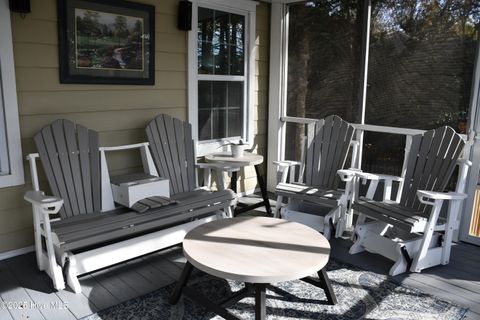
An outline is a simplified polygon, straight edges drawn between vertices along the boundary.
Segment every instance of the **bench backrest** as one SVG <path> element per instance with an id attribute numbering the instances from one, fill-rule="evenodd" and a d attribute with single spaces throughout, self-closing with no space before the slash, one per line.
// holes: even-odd
<path id="1" fill-rule="evenodd" d="M 452 175 L 458 160 L 462 153 L 465 143 L 461 136 L 454 131 L 451 127 L 444 126 L 412 137 L 412 141 L 410 150 L 407 156 L 406 169 L 400 202 L 403 206 L 424 210 L 424 206 L 419 202 L 416 194 L 417 190 L 437 191 L 442 192 L 446 187 Z"/>
<path id="2" fill-rule="evenodd" d="M 68 120 L 57 120 L 45 127 L 33 137 L 53 195 L 64 199 L 64 204 L 60 212 L 61 217 L 65 218 L 83 214 L 101 211 L 101 187 L 100 162 L 98 138 L 98 133 Z"/>
<path id="3" fill-rule="evenodd" d="M 159 176 L 170 179 L 170 191 L 172 195 L 183 192 L 193 191 L 196 187 L 195 170 L 195 158 L 194 143 L 192 137 L 192 129 L 190 124 L 165 114 L 161 114 L 151 121 L 146 128 L 146 131 L 151 151 Z"/>
<path id="4" fill-rule="evenodd" d="M 337 170 L 343 169 L 346 161 L 350 145 L 353 138 L 354 130 L 353 126 L 336 115 L 332 115 L 318 121 L 315 125 L 315 134 L 311 145 L 307 147 L 307 151 L 305 161 L 305 181 L 307 185 L 320 187 L 330 189 L 337 189 L 339 181 Z"/>

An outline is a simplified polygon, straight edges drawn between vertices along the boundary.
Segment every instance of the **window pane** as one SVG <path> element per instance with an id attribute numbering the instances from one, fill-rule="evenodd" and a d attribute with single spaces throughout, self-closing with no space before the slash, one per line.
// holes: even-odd
<path id="1" fill-rule="evenodd" d="M 198 90 L 199 122 L 199 140 L 206 140 L 219 139 L 231 137 L 241 137 L 243 128 L 243 103 L 244 90 L 243 82 L 213 81 L 199 81 Z"/>
<path id="2" fill-rule="evenodd" d="M 230 51 L 230 75 L 243 75 L 244 73 L 244 16 L 232 14 L 231 17 L 231 27 L 232 29 L 230 43 L 231 44 Z"/>
<path id="3" fill-rule="evenodd" d="M 220 139 L 226 137 L 226 110 L 224 109 L 212 109 L 212 139 Z"/>
<path id="4" fill-rule="evenodd" d="M 198 63 L 198 74 L 213 74 L 213 68 L 214 64 L 213 57 L 213 47 L 214 23 L 213 10 L 198 7 L 198 45 L 197 49 Z"/>
<path id="5" fill-rule="evenodd" d="M 227 121 L 228 129 L 228 137 L 239 137 L 242 135 L 243 123 L 243 82 L 228 82 L 228 117 Z"/>
<path id="6" fill-rule="evenodd" d="M 228 75 L 228 65 L 229 49 L 230 31 L 229 14 L 225 12 L 219 11 L 215 11 L 215 21 L 214 44 L 214 49 L 215 67 L 214 74 Z"/>
<path id="7" fill-rule="evenodd" d="M 474 25 L 479 23 L 479 13 L 474 1 L 457 0 L 449 1 L 393 0 L 389 1 L 376 1 L 372 11 L 366 114 L 366 123 L 378 125 L 423 129 L 427 130 L 447 124 L 460 133 L 466 133 L 476 46 L 478 37 L 478 30 Z M 389 160 L 401 156 L 396 154 L 403 149 L 405 139 L 392 139 L 379 135 L 367 134 L 365 144 L 374 149 L 376 155 L 364 160 L 364 166 L 377 168 L 376 172 L 387 172 Z M 365 150 L 364 155 L 368 157 L 369 151 Z M 402 163 L 397 163 L 398 172 Z"/>
<path id="8" fill-rule="evenodd" d="M 356 122 L 360 114 L 358 104 L 358 96 L 360 85 L 361 32 L 362 8 L 363 1 L 316 1 L 289 5 L 288 81 L 287 112 L 289 116 L 314 118 L 318 119 L 335 113 L 348 121 Z"/>
<path id="9" fill-rule="evenodd" d="M 211 111 L 212 105 L 212 92 L 213 88 L 212 85 L 213 83 L 209 81 L 200 81 L 198 85 L 198 100 L 199 134 L 199 138 L 208 137 L 203 139 L 210 139 L 212 135 Z"/>
<path id="10" fill-rule="evenodd" d="M 198 74 L 244 75 L 244 36 L 245 16 L 233 14 L 226 12 L 199 7 L 198 34 L 198 46 L 197 50 L 198 62 Z"/>

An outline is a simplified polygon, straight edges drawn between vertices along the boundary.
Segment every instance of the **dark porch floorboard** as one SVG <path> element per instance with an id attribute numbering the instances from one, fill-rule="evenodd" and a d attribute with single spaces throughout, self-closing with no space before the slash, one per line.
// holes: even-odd
<path id="1" fill-rule="evenodd" d="M 185 260 L 179 248 L 174 247 L 95 272 L 80 278 L 83 292 L 75 295 L 71 290 L 54 291 L 50 280 L 46 274 L 37 270 L 34 252 L 6 260 L 0 262 L 0 304 L 10 302 L 25 302 L 25 308 L 0 309 L 0 319 L 10 320 L 37 319 L 79 319 L 103 309 L 145 294 L 172 283 L 178 278 Z M 419 274 L 409 273 L 394 277 L 395 281 L 420 290 L 445 300 L 470 309 L 467 315 L 467 320 L 480 319 L 480 247 L 461 243 L 453 246 L 450 264 L 428 269 Z M 382 274 L 386 274 L 392 263 L 380 256 L 365 252 L 353 256 L 348 254 L 349 241 L 335 238 L 332 242 L 332 257 L 340 261 L 368 270 Z M 245 201 L 255 201 L 256 197 L 249 197 Z M 261 215 L 261 211 L 254 213 Z"/>

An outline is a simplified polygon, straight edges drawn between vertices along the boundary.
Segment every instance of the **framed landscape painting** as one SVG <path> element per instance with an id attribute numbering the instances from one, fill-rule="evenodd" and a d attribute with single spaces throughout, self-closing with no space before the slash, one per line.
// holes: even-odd
<path id="1" fill-rule="evenodd" d="M 65 83 L 102 84 L 123 84 L 154 85 L 154 6 L 147 5 L 125 1 L 111 0 L 58 0 L 59 36 L 60 82 Z"/>

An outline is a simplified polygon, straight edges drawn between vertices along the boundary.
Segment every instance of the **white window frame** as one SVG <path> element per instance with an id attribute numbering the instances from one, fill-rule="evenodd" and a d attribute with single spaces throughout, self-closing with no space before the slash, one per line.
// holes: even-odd
<path id="1" fill-rule="evenodd" d="M 229 76 L 227 80 L 231 80 L 235 77 L 244 81 L 244 102 L 242 139 L 249 144 L 253 144 L 253 111 L 255 83 L 255 70 L 256 48 L 255 33 L 256 7 L 258 3 L 250 0 L 192 0 L 192 29 L 188 34 L 188 119 L 192 126 L 192 134 L 196 144 L 196 152 L 197 156 L 202 156 L 216 151 L 228 141 L 234 141 L 234 139 L 223 139 L 203 141 L 199 141 L 198 130 L 198 80 L 222 80 L 221 76 L 217 75 L 210 75 L 198 74 L 197 49 L 198 17 L 198 6 L 215 10 L 219 10 L 245 16 L 245 76 Z"/>
<path id="2" fill-rule="evenodd" d="M 9 4 L 8 0 L 0 0 L 0 101 L 0 188 L 24 184 L 24 175 L 20 133 L 17 96 L 13 54 L 13 48 Z"/>

